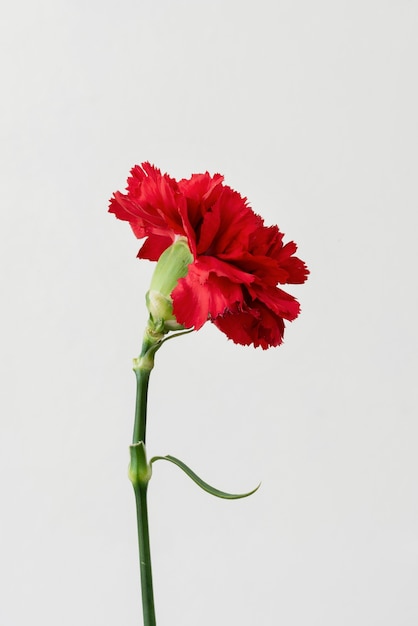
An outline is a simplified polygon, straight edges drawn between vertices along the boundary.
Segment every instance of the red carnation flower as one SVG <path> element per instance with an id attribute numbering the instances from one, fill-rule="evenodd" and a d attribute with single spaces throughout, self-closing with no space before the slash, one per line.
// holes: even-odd
<path id="1" fill-rule="evenodd" d="M 165 250 L 181 237 L 186 240 L 193 258 L 186 275 L 179 279 L 171 294 L 175 318 L 183 327 L 199 329 L 208 319 L 236 343 L 265 348 L 279 345 L 283 339 L 285 320 L 291 321 L 299 315 L 300 307 L 296 299 L 276 285 L 303 283 L 309 273 L 303 261 L 294 256 L 297 246 L 292 242 L 283 245 L 283 235 L 276 226 L 266 227 L 261 217 L 255 214 L 241 195 L 224 184 L 221 174 L 193 174 L 190 179 L 175 180 L 148 163 L 134 167 L 128 180 L 127 193 L 116 192 L 110 202 L 109 210 L 118 218 L 129 222 L 136 237 L 146 239 L 137 256 L 157 261 Z"/>

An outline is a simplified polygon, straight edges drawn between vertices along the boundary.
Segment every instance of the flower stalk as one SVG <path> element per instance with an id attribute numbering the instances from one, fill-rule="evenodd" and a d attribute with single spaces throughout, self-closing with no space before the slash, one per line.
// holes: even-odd
<path id="1" fill-rule="evenodd" d="M 136 376 L 137 386 L 133 440 L 130 450 L 131 459 L 129 469 L 129 476 L 134 489 L 136 505 L 138 540 L 140 568 L 142 602 L 144 626 L 156 626 L 149 532 L 147 498 L 148 483 L 151 477 L 151 466 L 147 460 L 145 445 L 146 435 L 147 401 L 150 374 L 154 365 L 154 356 L 161 344 L 161 335 L 149 324 L 146 330 L 140 357 L 134 360 L 134 371 Z"/>
<path id="2" fill-rule="evenodd" d="M 136 398 L 135 419 L 132 443 L 135 444 L 141 442 L 141 441 L 145 443 L 146 433 L 147 402 L 148 387 L 151 370 L 141 369 L 135 371 L 137 388 L 136 393 Z"/>
<path id="3" fill-rule="evenodd" d="M 153 589 L 151 559 L 148 520 L 147 497 L 147 485 L 143 486 L 134 486 L 137 517 L 138 539 L 139 550 L 142 600 L 144 626 L 156 626 L 155 610 Z"/>

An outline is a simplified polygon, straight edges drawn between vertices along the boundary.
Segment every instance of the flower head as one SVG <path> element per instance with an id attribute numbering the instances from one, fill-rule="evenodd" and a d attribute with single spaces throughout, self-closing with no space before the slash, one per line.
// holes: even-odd
<path id="1" fill-rule="evenodd" d="M 193 174 L 189 179 L 175 180 L 148 163 L 134 167 L 128 180 L 127 193 L 116 192 L 110 202 L 109 210 L 118 218 L 129 222 L 136 237 L 145 240 L 137 257 L 158 261 L 164 251 L 180 239 L 186 242 L 191 253 L 187 273 L 182 272 L 170 294 L 175 318 L 183 327 L 199 329 L 208 319 L 236 343 L 265 348 L 279 345 L 283 339 L 285 321 L 292 321 L 298 316 L 300 308 L 296 299 L 281 289 L 278 285 L 303 283 L 309 273 L 304 263 L 295 254 L 297 247 L 292 241 L 283 245 L 283 235 L 276 226 L 265 227 L 263 219 L 252 211 L 244 197 L 224 184 L 221 174 Z"/>

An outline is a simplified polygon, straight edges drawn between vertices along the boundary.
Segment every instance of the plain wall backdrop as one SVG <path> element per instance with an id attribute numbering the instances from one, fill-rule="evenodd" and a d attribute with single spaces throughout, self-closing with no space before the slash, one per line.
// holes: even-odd
<path id="1" fill-rule="evenodd" d="M 135 259 L 139 246 L 128 225 L 107 214 L 108 197 L 124 187 L 130 167 L 147 159 L 177 178 L 201 171 L 222 172 L 227 183 L 248 198 L 254 210 L 296 242 L 312 273 L 307 284 L 288 289 L 301 300 L 302 316 L 287 328 L 284 346 L 266 352 L 236 346 L 209 324 L 195 334 L 170 343 L 159 352 L 151 383 L 148 446 L 150 453 L 177 455 L 218 488 L 245 492 L 262 480 L 260 492 L 245 501 L 225 502 L 203 493 L 173 465 L 157 463 L 150 488 L 151 535 L 158 625 L 415 626 L 418 622 L 417 379 L 417 112 L 418 4 L 407 0 L 308 0 L 113 1 L 18 0 L 1 8 L 1 219 L 0 626 L 134 626 L 141 622 L 133 493 L 126 474 L 135 394 L 131 360 L 137 355 L 146 318 L 144 299 L 153 265 Z"/>

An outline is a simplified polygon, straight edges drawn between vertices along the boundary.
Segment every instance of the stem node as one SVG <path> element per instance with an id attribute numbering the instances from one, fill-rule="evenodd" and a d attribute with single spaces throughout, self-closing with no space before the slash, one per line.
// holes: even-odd
<path id="1" fill-rule="evenodd" d="M 129 478 L 134 488 L 147 486 L 152 474 L 152 469 L 151 465 L 147 460 L 145 445 L 143 441 L 130 445 L 130 463 L 128 472 Z"/>

